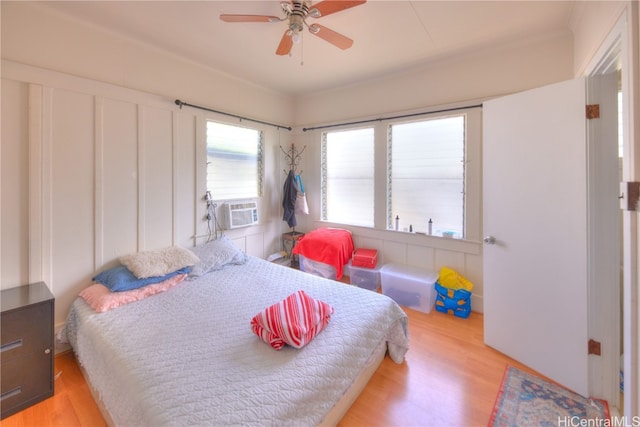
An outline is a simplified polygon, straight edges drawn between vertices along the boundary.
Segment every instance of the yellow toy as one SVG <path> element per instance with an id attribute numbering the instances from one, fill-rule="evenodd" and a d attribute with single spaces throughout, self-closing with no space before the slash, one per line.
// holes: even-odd
<path id="1" fill-rule="evenodd" d="M 438 280 L 435 284 L 436 294 L 435 310 L 445 313 L 452 314 L 458 317 L 466 318 L 470 315 L 471 309 L 471 292 L 473 285 L 471 282 L 450 268 L 446 267 L 442 267 L 440 271 Z"/>
<path id="2" fill-rule="evenodd" d="M 458 290 L 462 289 L 464 290 L 471 291 L 474 285 L 467 279 L 452 269 L 447 267 L 442 267 L 440 270 L 438 282 L 444 287 L 449 289 Z"/>

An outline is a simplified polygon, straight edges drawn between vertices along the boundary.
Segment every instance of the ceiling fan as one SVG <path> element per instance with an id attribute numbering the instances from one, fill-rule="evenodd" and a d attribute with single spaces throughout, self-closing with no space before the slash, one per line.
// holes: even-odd
<path id="1" fill-rule="evenodd" d="M 306 21 L 307 17 L 318 18 L 363 4 L 366 0 L 355 1 L 341 0 L 325 0 L 312 5 L 311 0 L 289 0 L 280 3 L 284 16 L 281 18 L 276 16 L 258 15 L 221 14 L 220 19 L 225 22 L 235 23 L 240 22 L 265 22 L 270 23 L 288 21 L 288 26 L 283 35 L 276 51 L 276 55 L 286 55 L 290 53 L 292 46 L 300 40 L 303 29 L 307 27 L 310 33 L 319 37 L 343 50 L 352 46 L 353 40 L 335 31 L 316 23 L 308 24 Z"/>

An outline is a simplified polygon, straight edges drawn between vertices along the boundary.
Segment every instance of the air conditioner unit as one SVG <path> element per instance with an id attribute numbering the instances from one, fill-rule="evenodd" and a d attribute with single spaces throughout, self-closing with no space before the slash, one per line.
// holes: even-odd
<path id="1" fill-rule="evenodd" d="M 257 203 L 254 201 L 241 201 L 237 202 L 231 202 L 222 204 L 224 225 L 225 229 L 231 229 L 249 226 L 258 224 L 258 212 Z"/>

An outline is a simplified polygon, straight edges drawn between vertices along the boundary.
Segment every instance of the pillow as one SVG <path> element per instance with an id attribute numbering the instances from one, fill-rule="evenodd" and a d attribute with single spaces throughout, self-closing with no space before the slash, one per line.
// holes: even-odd
<path id="1" fill-rule="evenodd" d="M 167 290 L 183 281 L 187 275 L 185 274 L 179 274 L 162 282 L 149 285 L 137 289 L 121 292 L 112 292 L 104 285 L 97 283 L 90 286 L 81 291 L 79 295 L 97 312 L 104 312 L 117 307 L 133 302 L 141 300 L 147 297 Z"/>
<path id="2" fill-rule="evenodd" d="M 247 259 L 246 255 L 239 249 L 235 246 L 233 242 L 224 235 L 217 239 L 190 249 L 200 260 L 193 268 L 190 273 L 190 277 L 199 277 L 211 271 L 218 270 L 228 265 L 233 264 L 237 265 L 245 263 Z"/>
<path id="3" fill-rule="evenodd" d="M 162 276 L 175 271 L 186 267 L 195 265 L 199 260 L 191 251 L 177 246 L 172 246 L 165 248 L 140 252 L 127 255 L 120 257 L 119 261 L 125 266 L 138 278 L 144 278 Z"/>
<path id="4" fill-rule="evenodd" d="M 130 271 L 124 266 L 119 266 L 104 271 L 96 275 L 92 280 L 105 286 L 112 291 L 117 292 L 130 290 L 140 288 L 147 285 L 158 283 L 180 274 L 188 273 L 190 269 L 189 267 L 175 271 L 163 276 L 145 278 L 143 279 L 139 279 Z"/>
<path id="5" fill-rule="evenodd" d="M 308 296 L 304 291 L 299 290 L 281 301 L 267 308 L 255 316 L 251 321 L 251 329 L 257 336 L 278 351 L 286 344 L 298 349 L 303 347 L 311 341 L 317 334 L 321 332 L 328 323 L 334 311 L 333 307 L 326 303 Z"/>

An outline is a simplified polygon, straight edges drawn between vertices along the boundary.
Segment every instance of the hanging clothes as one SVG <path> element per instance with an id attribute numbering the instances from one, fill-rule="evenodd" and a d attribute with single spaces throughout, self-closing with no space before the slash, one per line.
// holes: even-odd
<path id="1" fill-rule="evenodd" d="M 298 190 L 295 205 L 295 214 L 303 214 L 308 215 L 309 211 L 305 192 L 303 183 L 300 175 L 296 175 L 296 179 Z"/>
<path id="2" fill-rule="evenodd" d="M 298 190 L 295 175 L 292 169 L 289 172 L 284 184 L 283 193 L 283 199 L 282 204 L 284 212 L 283 219 L 290 227 L 294 227 L 298 224 L 295 215 L 295 206 Z"/>

